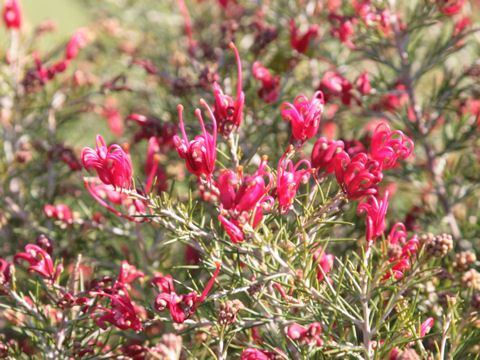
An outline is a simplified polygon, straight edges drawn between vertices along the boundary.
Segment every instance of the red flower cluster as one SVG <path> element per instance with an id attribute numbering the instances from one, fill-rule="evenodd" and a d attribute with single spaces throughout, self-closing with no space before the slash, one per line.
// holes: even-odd
<path id="1" fill-rule="evenodd" d="M 53 282 L 55 282 L 60 274 L 63 270 L 63 266 L 60 264 L 55 269 L 51 256 L 43 249 L 37 245 L 31 244 L 25 245 L 25 252 L 21 253 L 17 253 L 14 257 L 14 262 L 18 262 L 18 259 L 22 259 L 27 261 L 29 263 L 29 267 L 28 271 L 35 271 L 43 277 Z"/>
<path id="2" fill-rule="evenodd" d="M 104 184 L 122 188 L 130 188 L 132 176 L 132 167 L 130 159 L 123 149 L 115 143 L 107 148 L 105 141 L 101 135 L 96 135 L 96 150 L 86 147 L 81 150 L 81 160 L 84 166 L 88 170 L 92 167 L 96 172 L 99 178 Z"/>
<path id="3" fill-rule="evenodd" d="M 230 133 L 236 129 L 241 125 L 242 119 L 243 106 L 245 99 L 245 95 L 242 89 L 242 72 L 240 56 L 237 49 L 233 43 L 230 43 L 230 47 L 235 53 L 237 64 L 238 75 L 237 80 L 236 100 L 235 101 L 229 96 L 224 94 L 219 84 L 215 81 L 213 85 L 215 100 L 215 106 L 214 115 L 218 122 L 218 131 L 223 137 L 228 137 Z"/>
<path id="4" fill-rule="evenodd" d="M 203 175 L 208 179 L 210 179 L 215 168 L 217 129 L 217 121 L 209 105 L 201 98 L 201 103 L 207 110 L 213 122 L 213 134 L 211 135 L 207 133 L 201 112 L 198 108 L 195 110 L 195 114 L 200 121 L 203 135 L 198 135 L 191 141 L 188 140 L 185 129 L 183 119 L 183 106 L 179 104 L 177 108 L 179 113 L 180 128 L 182 133 L 183 139 L 175 135 L 173 139 L 177 152 L 181 158 L 185 160 L 187 168 L 189 171 L 199 177 Z"/>
<path id="5" fill-rule="evenodd" d="M 278 98 L 278 94 L 280 83 L 279 76 L 272 77 L 271 73 L 259 62 L 257 61 L 252 64 L 252 70 L 254 77 L 262 82 L 262 87 L 258 91 L 258 97 L 266 103 L 275 102 Z"/>
<path id="6" fill-rule="evenodd" d="M 183 295 L 177 295 L 174 288 L 173 279 L 170 275 L 164 276 L 157 276 L 152 280 L 152 284 L 155 284 L 161 292 L 157 296 L 155 300 L 154 306 L 157 311 L 161 312 L 168 308 L 171 314 L 173 321 L 177 323 L 182 323 L 195 313 L 197 307 L 205 298 L 213 285 L 214 282 L 219 273 L 220 264 L 219 262 L 215 263 L 217 267 L 212 277 L 199 298 L 197 293 L 193 292 Z"/>
<path id="7" fill-rule="evenodd" d="M 303 141 L 303 142 L 316 135 L 320 124 L 325 102 L 321 91 L 316 91 L 310 101 L 306 96 L 301 95 L 296 98 L 293 104 L 289 103 L 285 103 L 282 105 L 281 112 L 282 116 L 287 122 L 291 122 L 292 128 L 292 134 L 294 138 Z"/>
<path id="8" fill-rule="evenodd" d="M 244 176 L 242 167 L 237 168 L 238 174 L 229 169 L 221 169 L 217 186 L 219 193 L 221 214 L 218 218 L 234 243 L 242 242 L 244 238 L 243 225 L 251 222 L 254 229 L 260 221 L 263 215 L 263 209 L 271 207 L 272 198 L 266 195 L 273 184 L 273 175 L 269 172 L 265 170 L 267 163 L 268 157 L 264 156 L 256 172 L 252 175 Z M 268 184 L 265 183 L 265 176 L 269 179 Z"/>
<path id="9" fill-rule="evenodd" d="M 318 25 L 310 25 L 307 31 L 302 35 L 300 35 L 297 27 L 293 18 L 290 18 L 289 22 L 290 36 L 290 41 L 291 47 L 300 53 L 305 53 L 308 48 L 311 39 L 318 37 Z"/>

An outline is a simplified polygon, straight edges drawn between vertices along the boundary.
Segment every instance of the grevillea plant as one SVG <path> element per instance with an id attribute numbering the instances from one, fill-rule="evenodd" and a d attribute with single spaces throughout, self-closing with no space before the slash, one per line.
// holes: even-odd
<path id="1" fill-rule="evenodd" d="M 225 0 L 107 1 L 81 0 L 93 24 L 66 35 L 58 46 L 44 48 L 37 40 L 55 29 L 50 21 L 31 28 L 20 0 L 3 1 L 3 25 L 9 36 L 0 46 L 0 134 L 0 236 L 0 359 L 241 359 L 245 360 L 298 359 L 480 359 L 480 266 L 476 255 L 480 249 L 479 204 L 479 128 L 478 1 L 451 0 L 373 1 L 368 0 L 274 1 Z"/>

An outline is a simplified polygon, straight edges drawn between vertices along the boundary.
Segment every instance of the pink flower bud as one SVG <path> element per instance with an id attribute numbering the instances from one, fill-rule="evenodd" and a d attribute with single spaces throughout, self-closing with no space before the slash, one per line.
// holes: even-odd
<path id="1" fill-rule="evenodd" d="M 19 0 L 4 0 L 4 10 L 3 15 L 5 24 L 7 28 L 12 29 L 20 29 L 22 22 L 22 15 L 21 6 Z"/>

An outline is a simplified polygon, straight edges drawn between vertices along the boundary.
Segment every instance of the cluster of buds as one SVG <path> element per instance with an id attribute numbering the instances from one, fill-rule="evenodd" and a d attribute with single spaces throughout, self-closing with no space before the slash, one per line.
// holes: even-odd
<path id="1" fill-rule="evenodd" d="M 476 260 L 476 254 L 470 251 L 464 251 L 456 255 L 453 264 L 454 270 L 460 272 L 467 270 L 470 267 L 474 264 Z"/>
<path id="2" fill-rule="evenodd" d="M 240 300 L 237 299 L 233 300 L 228 300 L 224 303 L 221 302 L 218 317 L 218 324 L 224 325 L 233 324 L 236 320 L 236 316 L 238 312 L 244 309 L 244 304 Z"/>
<path id="3" fill-rule="evenodd" d="M 445 256 L 447 253 L 453 249 L 453 239 L 451 235 L 444 233 L 440 235 L 434 235 L 429 233 L 427 234 L 423 234 L 420 238 L 420 244 L 425 248 L 425 252 L 428 256 L 437 257 L 437 258 Z"/>
<path id="4" fill-rule="evenodd" d="M 480 273 L 474 269 L 471 269 L 467 271 L 462 275 L 461 282 L 465 287 L 470 288 L 476 291 L 480 291 Z"/>
<path id="5" fill-rule="evenodd" d="M 320 323 L 316 322 L 312 323 L 306 328 L 303 326 L 296 323 L 293 324 L 288 327 L 287 334 L 289 338 L 295 341 L 302 342 L 309 344 L 313 344 L 316 346 L 322 346 L 322 341 L 320 335 L 322 331 Z"/>
<path id="6" fill-rule="evenodd" d="M 161 312 L 167 309 L 169 310 L 173 321 L 177 323 L 182 323 L 189 318 L 195 313 L 197 306 L 201 304 L 206 297 L 219 273 L 220 267 L 220 263 L 216 262 L 217 267 L 213 275 L 200 296 L 195 292 L 191 292 L 187 294 L 177 295 L 174 286 L 172 277 L 168 275 L 164 276 L 158 275 L 150 282 L 157 286 L 160 292 L 155 299 L 154 306 L 157 311 Z"/>

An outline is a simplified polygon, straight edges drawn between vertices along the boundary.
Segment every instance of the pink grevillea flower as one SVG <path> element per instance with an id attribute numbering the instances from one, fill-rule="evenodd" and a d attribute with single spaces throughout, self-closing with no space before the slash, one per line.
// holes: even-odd
<path id="1" fill-rule="evenodd" d="M 47 217 L 51 218 L 55 218 L 55 219 L 64 221 L 69 224 L 73 223 L 73 216 L 71 211 L 68 206 L 63 204 L 59 204 L 55 206 L 48 204 L 44 206 L 44 212 Z"/>
<path id="2" fill-rule="evenodd" d="M 339 97 L 344 105 L 350 105 L 354 98 L 359 104 L 359 100 L 352 94 L 353 86 L 350 82 L 339 74 L 333 71 L 329 71 L 324 74 L 319 86 L 318 89 L 324 93 L 325 101 L 329 102 L 330 98 Z"/>
<path id="3" fill-rule="evenodd" d="M 222 169 L 217 186 L 219 191 L 219 196 L 221 204 L 221 214 L 218 218 L 234 243 L 238 243 L 244 240 L 243 226 L 248 223 L 252 223 L 254 229 L 262 218 L 264 208 L 270 209 L 273 200 L 270 196 L 266 196 L 273 184 L 273 175 L 269 172 L 265 170 L 268 158 L 264 156 L 256 172 L 252 175 L 244 176 L 242 167 L 238 167 L 239 175 L 229 169 Z M 268 184 L 265 183 L 265 177 L 269 178 Z"/>
<path id="4" fill-rule="evenodd" d="M 158 142 L 157 138 L 152 136 L 149 140 L 146 160 L 145 165 L 145 173 L 147 178 L 145 188 L 146 192 L 149 193 L 155 181 L 156 185 L 156 189 L 157 193 L 161 193 L 162 191 L 166 190 L 167 186 L 167 176 L 161 165 L 159 164 L 160 158 L 160 146 Z"/>
<path id="5" fill-rule="evenodd" d="M 393 265 L 382 279 L 386 280 L 392 276 L 396 279 L 400 279 L 403 278 L 405 272 L 409 270 L 411 266 L 411 259 L 414 258 L 419 248 L 419 241 L 417 235 L 414 235 L 410 240 L 406 241 L 406 230 L 404 224 L 400 223 L 396 223 L 392 229 L 389 236 L 389 246 L 393 248 L 396 247 L 397 250 L 392 254 L 393 256 L 389 259 L 389 263 Z"/>
<path id="6" fill-rule="evenodd" d="M 230 48 L 234 51 L 236 58 L 238 75 L 237 80 L 236 100 L 234 101 L 229 95 L 224 95 L 220 86 L 217 82 L 214 82 L 213 87 L 215 99 L 215 106 L 214 115 L 218 122 L 218 131 L 223 137 L 228 137 L 230 133 L 241 125 L 242 119 L 243 106 L 245 98 L 245 94 L 242 90 L 242 72 L 240 56 L 237 49 L 231 41 Z"/>
<path id="7" fill-rule="evenodd" d="M 329 14 L 329 20 L 332 22 L 337 23 L 337 27 L 333 26 L 330 30 L 331 35 L 338 38 L 341 42 L 346 44 L 350 49 L 355 49 L 355 46 L 351 39 L 354 33 L 354 29 L 353 25 L 357 24 L 356 18 L 343 16 L 333 13 Z"/>
<path id="8" fill-rule="evenodd" d="M 20 29 L 22 22 L 22 14 L 20 2 L 19 0 L 4 0 L 4 9 L 3 14 L 4 22 L 7 28 L 12 29 Z"/>
<path id="9" fill-rule="evenodd" d="M 295 341 L 304 342 L 308 344 L 313 344 L 316 346 L 322 346 L 322 341 L 319 335 L 320 335 L 322 331 L 320 323 L 314 322 L 306 328 L 296 323 L 293 324 L 288 327 L 287 334 L 289 338 Z"/>
<path id="10" fill-rule="evenodd" d="M 252 175 L 243 176 L 243 167 L 238 168 L 240 176 L 228 169 L 221 171 L 218 183 L 218 187 L 220 194 L 220 200 L 223 209 L 235 212 L 237 214 L 250 211 L 259 206 L 261 201 L 270 189 L 273 183 L 273 176 L 270 172 L 266 171 L 266 167 L 268 159 L 268 156 L 263 156 L 257 171 Z M 269 180 L 267 185 L 265 181 L 266 176 Z"/>
<path id="11" fill-rule="evenodd" d="M 80 48 L 84 47 L 86 45 L 87 41 L 86 34 L 85 36 L 85 31 L 81 29 L 76 31 L 69 41 L 65 50 L 65 59 L 68 60 L 72 60 L 77 57 Z"/>
<path id="12" fill-rule="evenodd" d="M 465 0 L 437 0 L 437 4 L 439 8 L 440 11 L 444 14 L 449 16 L 459 13 L 462 8 L 465 2 Z"/>
<path id="13" fill-rule="evenodd" d="M 429 317 L 421 324 L 420 329 L 420 337 L 422 338 L 427 334 L 428 334 L 433 326 L 434 322 L 434 321 L 433 317 Z"/>
<path id="14" fill-rule="evenodd" d="M 335 260 L 334 255 L 330 254 L 327 254 L 321 246 L 318 246 L 315 251 L 313 257 L 316 262 L 318 260 L 317 274 L 317 278 L 319 281 L 323 280 L 325 275 L 330 271 L 333 266 L 334 260 Z"/>
<path id="15" fill-rule="evenodd" d="M 10 281 L 11 277 L 11 272 L 10 270 L 11 264 L 6 261 L 5 260 L 0 258 L 0 296 L 2 293 L 3 286 L 8 285 Z"/>
<path id="16" fill-rule="evenodd" d="M 162 152 L 166 152 L 174 147 L 173 139 L 177 131 L 177 125 L 172 123 L 163 122 L 159 119 L 154 117 L 149 117 L 139 114 L 132 114 L 127 117 L 127 119 L 135 122 L 141 126 L 140 131 L 136 132 L 133 137 L 134 142 L 138 142 L 142 139 L 148 139 L 152 136 L 155 136 Z"/>
<path id="17" fill-rule="evenodd" d="M 128 289 L 130 285 L 135 279 L 140 278 L 142 281 L 145 276 L 145 274 L 137 269 L 134 265 L 129 264 L 126 260 L 123 260 L 121 264 L 120 271 L 118 279 L 118 282 L 122 284 Z"/>
<path id="18" fill-rule="evenodd" d="M 310 42 L 310 40 L 318 36 L 318 25 L 310 25 L 306 33 L 302 35 L 299 34 L 298 29 L 293 18 L 290 18 L 289 22 L 290 36 L 290 41 L 291 47 L 300 53 L 306 52 Z"/>
<path id="19" fill-rule="evenodd" d="M 245 236 L 242 229 L 242 225 L 238 221 L 234 219 L 230 220 L 226 218 L 222 215 L 219 215 L 218 218 L 225 230 L 229 236 L 233 243 L 237 244 L 243 241 Z"/>
<path id="20" fill-rule="evenodd" d="M 104 184 L 122 188 L 130 188 L 132 176 L 132 165 L 129 157 L 119 145 L 115 144 L 112 145 L 107 148 L 106 144 L 102 136 L 98 134 L 96 137 L 96 150 L 86 147 L 81 150 L 81 160 L 84 166 L 88 170 L 92 167 L 96 172 L 99 178 Z"/>
<path id="21" fill-rule="evenodd" d="M 63 269 L 63 265 L 58 265 L 56 269 L 55 268 L 51 257 L 45 250 L 38 246 L 33 244 L 29 244 L 25 246 L 25 252 L 21 253 L 17 253 L 14 257 L 14 262 L 18 262 L 18 259 L 22 259 L 27 261 L 30 265 L 28 271 L 35 271 L 43 277 L 50 280 L 55 281 L 58 277 Z"/>
<path id="22" fill-rule="evenodd" d="M 370 93 L 371 91 L 371 85 L 369 81 L 369 75 L 367 71 L 365 70 L 363 74 L 358 76 L 355 81 L 355 84 L 358 90 L 361 94 L 366 95 Z"/>
<path id="23" fill-rule="evenodd" d="M 112 295 L 103 291 L 91 292 L 92 295 L 97 295 L 111 299 L 110 300 L 110 308 L 102 306 L 96 306 L 90 309 L 90 314 L 92 318 L 99 327 L 104 330 L 107 328 L 105 322 L 108 322 L 122 330 L 131 329 L 137 331 L 143 331 L 143 327 L 137 313 L 135 306 L 131 300 L 126 287 L 120 283 L 116 283 L 115 286 L 117 290 Z M 97 316 L 96 310 L 104 311 L 102 315 Z"/>
<path id="24" fill-rule="evenodd" d="M 392 132 L 386 123 L 383 122 L 378 124 L 372 136 L 370 151 L 371 157 L 380 163 L 383 169 L 388 169 L 394 167 L 398 158 L 399 159 L 404 160 L 410 156 L 414 147 L 413 141 L 404 135 L 401 131 L 397 130 Z"/>
<path id="25" fill-rule="evenodd" d="M 336 156 L 338 157 L 336 165 L 335 174 L 337 181 L 349 200 L 354 200 L 359 199 L 366 195 L 373 195 L 377 193 L 376 185 L 382 180 L 383 176 L 380 164 L 376 161 L 368 158 L 368 155 L 364 153 L 358 153 L 350 159 L 350 158 L 346 152 L 341 152 Z"/>
<path id="26" fill-rule="evenodd" d="M 311 156 L 311 163 L 312 167 L 317 169 L 319 173 L 323 172 L 327 174 L 331 174 L 335 172 L 335 169 L 337 160 L 336 156 L 344 150 L 344 145 L 343 141 L 339 140 L 328 140 L 324 137 L 317 140 L 313 148 Z"/>
<path id="27" fill-rule="evenodd" d="M 178 4 L 184 20 L 185 30 L 187 35 L 188 41 L 188 49 L 189 52 L 193 57 L 194 53 L 194 49 L 196 48 L 197 44 L 193 38 L 192 27 L 190 18 L 187 7 L 186 6 L 184 0 L 177 0 Z"/>
<path id="28" fill-rule="evenodd" d="M 300 185 L 308 182 L 312 170 L 308 160 L 301 160 L 294 166 L 292 161 L 285 157 L 294 150 L 292 144 L 289 149 L 284 153 L 279 162 L 278 167 L 276 185 L 275 193 L 279 203 L 281 213 L 287 213 L 293 205 L 297 190 Z M 298 170 L 298 169 L 304 163 L 308 168 Z"/>
<path id="29" fill-rule="evenodd" d="M 104 101 L 103 106 L 101 112 L 103 116 L 107 121 L 107 124 L 112 134 L 117 137 L 122 136 L 124 132 L 124 122 L 118 107 L 118 101 L 113 97 L 106 97 Z"/>
<path id="30" fill-rule="evenodd" d="M 201 304 L 206 297 L 219 273 L 221 263 L 216 262 L 217 267 L 212 277 L 199 298 L 196 292 L 191 292 L 185 295 L 177 295 L 174 290 L 173 279 L 171 277 L 163 277 L 155 283 L 160 286 L 162 292 L 156 297 L 154 306 L 157 311 L 161 312 L 168 308 L 171 314 L 173 322 L 182 323 L 189 318 L 195 313 L 197 306 Z"/>
<path id="31" fill-rule="evenodd" d="M 377 196 L 371 195 L 368 197 L 366 201 L 360 203 L 357 208 L 357 214 L 360 215 L 364 213 L 368 214 L 367 215 L 366 220 L 366 238 L 368 246 L 374 245 L 376 239 L 381 236 L 385 229 L 385 216 L 387 211 L 388 205 L 388 199 L 389 193 L 387 189 L 384 194 L 383 200 L 380 200 Z"/>
<path id="32" fill-rule="evenodd" d="M 323 94 L 321 91 L 316 91 L 310 101 L 306 96 L 302 95 L 299 96 L 295 99 L 294 104 L 288 103 L 284 103 L 281 108 L 281 112 L 282 116 L 287 122 L 291 122 L 292 128 L 292 134 L 294 138 L 299 140 L 304 141 L 315 136 L 318 130 L 325 104 Z"/>
<path id="33" fill-rule="evenodd" d="M 195 114 L 200 121 L 203 135 L 198 135 L 191 141 L 188 140 L 185 129 L 183 119 L 183 106 L 179 104 L 177 108 L 179 113 L 180 128 L 182 133 L 183 139 L 175 135 L 173 139 L 178 155 L 185 160 L 187 168 L 190 172 L 197 176 L 205 176 L 209 179 L 214 171 L 215 167 L 216 151 L 217 127 L 216 119 L 209 105 L 201 98 L 201 103 L 207 110 L 213 122 L 213 134 L 211 135 L 207 133 L 206 129 L 200 109 L 195 109 Z"/>
<path id="34" fill-rule="evenodd" d="M 274 359 L 275 355 L 275 353 L 270 352 L 253 348 L 248 348 L 244 350 L 240 356 L 240 360 L 270 360 Z"/>
<path id="35" fill-rule="evenodd" d="M 271 73 L 258 61 L 253 63 L 252 70 L 254 77 L 262 82 L 262 87 L 258 91 L 258 95 L 260 99 L 267 103 L 273 102 L 278 99 L 278 93 L 280 84 L 279 80 L 279 76 L 272 77 Z"/>

